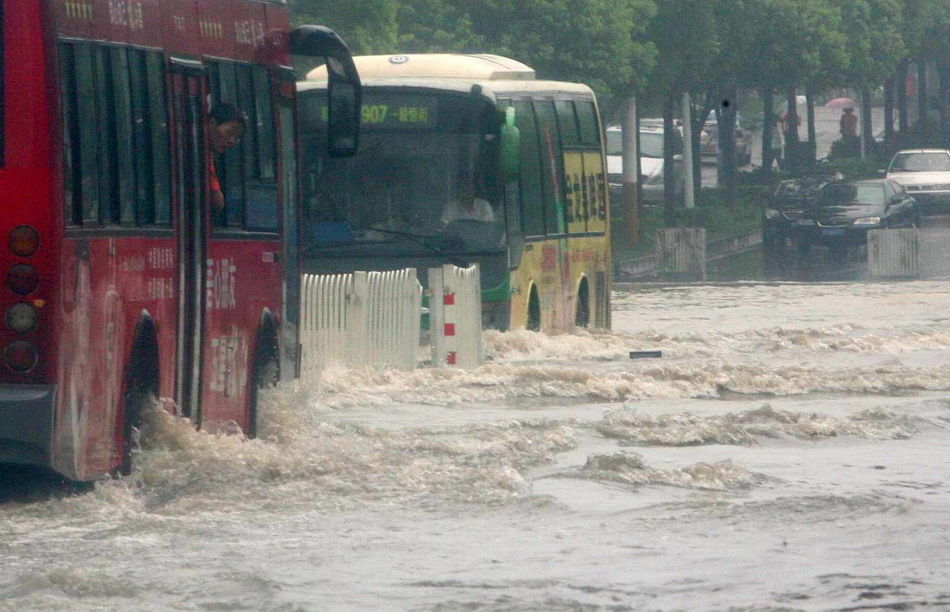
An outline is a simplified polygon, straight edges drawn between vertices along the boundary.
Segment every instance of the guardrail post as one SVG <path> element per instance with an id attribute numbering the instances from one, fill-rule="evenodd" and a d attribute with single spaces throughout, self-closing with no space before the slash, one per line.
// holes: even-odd
<path id="1" fill-rule="evenodd" d="M 430 268 L 428 276 L 429 284 L 430 335 L 431 349 L 431 362 L 433 367 L 443 367 L 447 362 L 447 352 L 444 334 L 445 317 L 444 298 L 445 291 L 444 276 L 444 267 Z"/>
<path id="2" fill-rule="evenodd" d="M 868 274 L 870 278 L 920 278 L 919 253 L 919 231 L 915 227 L 906 229 L 892 229 L 870 230 L 867 234 Z"/>
<path id="3" fill-rule="evenodd" d="M 473 368 L 481 364 L 481 299 L 479 270 L 477 264 L 463 270 L 447 263 L 440 268 L 430 268 L 429 273 L 430 302 L 430 330 L 433 367 L 454 366 Z"/>
<path id="4" fill-rule="evenodd" d="M 706 280 L 706 240 L 704 228 L 661 228 L 656 231 L 656 260 L 659 274 L 673 276 L 679 279 Z"/>
<path id="5" fill-rule="evenodd" d="M 346 355 L 346 362 L 348 366 L 358 368 L 366 365 L 368 330 L 369 279 L 366 271 L 357 271 L 352 274 L 352 283 L 346 295 L 345 330 L 345 347 L 341 347 Z"/>

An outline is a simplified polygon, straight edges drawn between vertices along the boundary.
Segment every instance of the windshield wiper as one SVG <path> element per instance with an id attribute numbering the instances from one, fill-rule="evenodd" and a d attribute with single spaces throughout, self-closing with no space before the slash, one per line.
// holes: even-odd
<path id="1" fill-rule="evenodd" d="M 399 231 L 383 229 L 372 227 L 371 231 L 402 237 L 431 251 L 445 258 L 455 266 L 465 268 L 469 265 L 460 259 L 450 254 L 443 249 L 428 242 L 434 238 L 442 238 L 444 237 L 433 235 L 417 234 Z M 461 239 L 456 237 L 452 242 L 457 245 L 462 243 Z"/>

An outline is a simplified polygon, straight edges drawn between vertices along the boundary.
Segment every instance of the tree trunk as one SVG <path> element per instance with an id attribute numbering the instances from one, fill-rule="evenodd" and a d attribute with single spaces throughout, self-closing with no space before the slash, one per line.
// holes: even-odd
<path id="1" fill-rule="evenodd" d="M 788 89 L 786 99 L 787 105 L 785 125 L 786 137 L 786 145 L 793 145 L 799 142 L 798 128 L 800 120 L 797 114 L 797 105 L 796 88 L 793 87 Z"/>
<path id="2" fill-rule="evenodd" d="M 806 88 L 806 105 L 808 141 L 811 145 L 810 152 L 809 165 L 813 164 L 816 160 L 816 153 L 817 149 L 816 140 L 815 112 L 814 99 L 814 91 L 810 88 Z"/>
<path id="3" fill-rule="evenodd" d="M 872 120 L 871 117 L 871 91 L 867 88 L 862 88 L 860 94 L 861 113 L 860 126 L 862 137 L 864 144 L 864 157 L 873 157 L 874 145 Z"/>
<path id="4" fill-rule="evenodd" d="M 939 75 L 940 79 L 940 95 L 941 105 L 940 110 L 942 142 L 941 147 L 950 148 L 950 59 L 945 59 L 940 65 Z"/>
<path id="5" fill-rule="evenodd" d="M 701 109 L 697 110 L 696 104 L 693 109 L 695 112 L 692 117 L 692 131 L 693 153 L 694 166 L 693 171 L 696 194 L 702 187 L 701 141 L 702 132 L 708 116 L 712 109 L 711 100 L 715 98 L 711 92 L 707 92 Z"/>
<path id="6" fill-rule="evenodd" d="M 907 134 L 909 127 L 909 123 L 907 97 L 907 80 L 909 67 L 907 58 L 900 61 L 897 72 L 895 85 L 896 89 L 897 105 L 899 126 L 899 131 L 902 138 Z"/>
<path id="7" fill-rule="evenodd" d="M 721 157 L 719 161 L 727 205 L 733 208 L 736 206 L 737 194 L 737 171 L 735 139 L 735 133 L 736 117 L 738 109 L 738 100 L 737 89 L 734 85 L 730 85 L 722 99 L 725 101 L 720 107 L 718 132 L 719 132 Z"/>
<path id="8" fill-rule="evenodd" d="M 918 104 L 918 133 L 922 136 L 929 134 L 929 120 L 927 104 L 926 57 L 917 57 L 917 64 Z"/>
<path id="9" fill-rule="evenodd" d="M 894 103 L 895 76 L 892 75 L 885 80 L 884 87 L 884 138 L 885 148 L 890 152 L 894 139 L 894 123 L 893 119 Z"/>
<path id="10" fill-rule="evenodd" d="M 664 161 L 664 220 L 667 227 L 675 227 L 675 192 L 674 153 L 674 99 L 672 95 L 668 95 L 665 99 L 663 105 L 664 143 L 663 157 Z"/>
<path id="11" fill-rule="evenodd" d="M 776 119 L 773 109 L 774 99 L 771 88 L 760 88 L 760 96 L 763 106 L 762 141 L 762 167 L 765 171 L 770 173 L 775 159 L 773 152 L 773 129 Z"/>

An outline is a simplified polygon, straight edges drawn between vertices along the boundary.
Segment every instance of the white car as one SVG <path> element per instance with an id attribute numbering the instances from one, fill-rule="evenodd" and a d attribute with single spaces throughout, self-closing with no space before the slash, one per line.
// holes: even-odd
<path id="1" fill-rule="evenodd" d="M 909 195 L 913 197 L 923 211 L 933 210 L 939 206 L 950 205 L 950 149 L 911 149 L 898 151 L 891 160 L 885 176 L 904 186 Z"/>
<path id="2" fill-rule="evenodd" d="M 664 140 L 663 128 L 645 124 L 647 120 L 641 121 L 640 137 L 640 165 L 643 201 L 657 203 L 663 202 L 664 162 L 663 158 Z M 606 129 L 606 147 L 608 178 L 610 184 L 619 187 L 622 183 L 623 166 L 622 161 L 622 129 L 618 127 L 611 127 Z M 683 194 L 682 158 L 680 154 L 682 147 L 681 140 L 675 150 L 674 162 L 675 192 L 677 198 Z"/>

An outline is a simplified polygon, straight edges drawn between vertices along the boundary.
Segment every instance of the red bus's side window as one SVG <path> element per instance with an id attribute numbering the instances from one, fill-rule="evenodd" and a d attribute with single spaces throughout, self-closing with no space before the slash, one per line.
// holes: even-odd
<path id="1" fill-rule="evenodd" d="M 4 59 L 5 56 L 4 51 L 5 34 L 4 23 L 4 5 L 0 2 L 0 166 L 4 166 L 5 160 L 5 80 L 6 79 Z"/>
<path id="2" fill-rule="evenodd" d="M 207 63 L 210 80 L 212 106 L 223 101 L 237 105 L 247 115 L 247 128 L 241 144 L 228 151 L 217 163 L 226 203 L 224 213 L 216 219 L 215 226 L 232 230 L 275 232 L 279 229 L 279 213 L 275 119 L 270 77 L 265 67 L 230 61 L 213 61 Z"/>
<path id="3" fill-rule="evenodd" d="M 68 225 L 84 228 L 125 227 L 168 227 L 171 221 L 170 159 L 163 57 L 160 53 L 109 45 L 64 42 L 59 45 L 60 65 L 60 88 L 63 122 L 63 153 L 66 217 Z"/>

